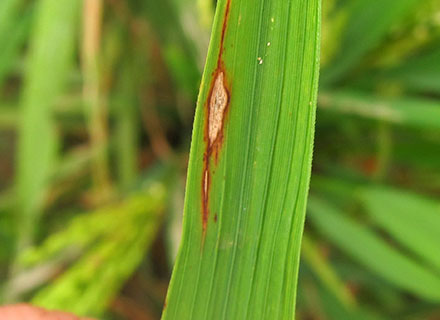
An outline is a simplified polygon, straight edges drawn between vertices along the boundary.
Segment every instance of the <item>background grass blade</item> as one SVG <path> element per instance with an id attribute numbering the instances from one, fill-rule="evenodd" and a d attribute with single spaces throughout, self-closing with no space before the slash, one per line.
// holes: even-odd
<path id="1" fill-rule="evenodd" d="M 323 109 L 327 109 L 333 111 L 356 115 L 368 118 L 380 120 L 404 126 L 426 129 L 440 129 L 440 109 L 437 101 L 435 100 L 406 97 L 392 98 L 382 97 L 375 95 L 369 95 L 359 91 L 346 89 L 338 91 L 334 90 L 330 92 L 323 91 L 319 97 L 319 104 Z"/>
<path id="2" fill-rule="evenodd" d="M 305 234 L 302 240 L 302 257 L 321 281 L 328 291 L 332 292 L 335 297 L 340 301 L 338 302 L 348 309 L 355 307 L 355 302 L 353 296 L 345 285 L 345 284 L 338 276 L 321 254 L 320 256 L 319 247 L 314 242 L 314 241 Z"/>
<path id="3" fill-rule="evenodd" d="M 91 147 L 96 151 L 96 157 L 93 162 L 92 178 L 98 203 L 109 197 L 111 185 L 107 149 L 102 147 L 107 144 L 108 139 L 107 106 L 102 97 L 102 87 L 99 70 L 100 64 L 99 56 L 101 43 L 101 35 L 103 8 L 104 5 L 102 0 L 85 0 L 83 7 L 82 63 L 84 79 L 83 92 L 87 115 Z"/>
<path id="4" fill-rule="evenodd" d="M 365 266 L 391 283 L 425 299 L 435 302 L 440 301 L 440 293 L 438 289 L 440 286 L 440 277 L 412 259 L 396 251 L 376 234 L 360 224 L 345 216 L 340 212 L 329 204 L 324 201 L 317 198 L 311 198 L 309 202 L 310 218 L 315 226 L 340 248 L 358 262 Z"/>
<path id="5" fill-rule="evenodd" d="M 28 257 L 24 256 L 24 260 L 41 262 L 46 260 L 45 256 L 49 253 L 53 259 L 54 250 L 60 251 L 82 244 L 84 252 L 80 258 L 52 285 L 42 289 L 34 296 L 33 303 L 51 309 L 58 309 L 63 308 L 79 315 L 100 315 L 105 309 L 123 284 L 142 261 L 146 250 L 152 244 L 160 222 L 165 202 L 165 184 L 155 180 L 144 192 L 129 196 L 122 204 L 111 209 L 103 210 L 86 215 L 67 226 L 66 230 L 52 236 L 41 247 L 28 252 Z M 108 238 L 102 243 L 98 242 L 99 238 Z M 90 281 L 98 276 L 99 281 Z M 82 232 L 89 229 L 93 232 Z M 70 307 L 65 306 L 67 300 Z M 101 227 L 96 228 L 99 223 Z"/>
<path id="6" fill-rule="evenodd" d="M 314 126 L 319 50 L 320 1 L 294 1 L 268 0 L 255 2 L 223 0 L 218 2 L 213 32 L 196 112 L 186 192 L 182 246 L 174 270 L 163 319 L 292 319 L 294 315 L 299 254 L 310 171 Z M 212 94 L 217 100 L 218 113 L 213 109 Z"/>
<path id="7" fill-rule="evenodd" d="M 411 13 L 411 11 L 420 3 L 416 0 L 386 0 L 382 1 L 360 0 L 354 0 L 349 7 L 349 16 L 344 34 L 342 35 L 341 44 L 335 57 L 331 64 L 327 68 L 323 70 L 322 77 L 323 83 L 335 82 L 340 80 L 358 64 L 363 57 L 373 49 L 375 49 L 386 36 L 390 32 L 390 28 Z"/>
<path id="8" fill-rule="evenodd" d="M 78 19 L 79 1 L 60 2 L 56 0 L 40 0 L 36 12 L 36 19 L 32 36 L 32 42 L 27 64 L 27 70 L 21 103 L 21 120 L 19 134 L 17 183 L 19 220 L 20 230 L 19 247 L 25 245 L 32 236 L 43 201 L 45 189 L 56 155 L 57 137 L 52 112 L 54 104 L 64 87 L 68 73 L 73 61 Z"/>
<path id="9" fill-rule="evenodd" d="M 418 255 L 422 259 L 430 263 L 436 271 L 440 269 L 440 258 L 439 254 L 440 250 L 440 203 L 420 196 L 416 194 L 384 187 L 367 187 L 360 190 L 360 196 L 366 206 L 367 211 L 374 220 L 380 226 L 390 233 L 395 239 Z"/>
<path id="10" fill-rule="evenodd" d="M 133 98 L 133 93 L 136 89 L 136 85 L 131 76 L 134 72 L 133 64 L 128 62 L 123 66 L 124 70 L 120 79 L 118 89 L 116 100 L 117 125 L 116 128 L 116 140 L 118 163 L 118 177 L 122 188 L 126 189 L 132 185 L 135 180 L 138 169 L 135 156 L 136 155 L 139 143 L 139 116 L 136 107 L 136 102 Z"/>

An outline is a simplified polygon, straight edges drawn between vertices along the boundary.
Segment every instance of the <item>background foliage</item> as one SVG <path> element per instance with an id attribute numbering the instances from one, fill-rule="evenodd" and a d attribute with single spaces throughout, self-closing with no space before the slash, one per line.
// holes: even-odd
<path id="1" fill-rule="evenodd" d="M 0 5 L 0 179 L 0 268 L 1 302 L 30 301 L 43 306 L 111 319 L 159 319 L 180 235 L 183 190 L 196 95 L 205 58 L 215 2 L 207 0 L 104 0 L 65 1 L 51 0 L 1 0 Z M 297 308 L 297 319 L 436 319 L 440 317 L 440 144 L 440 3 L 436 0 L 323 0 L 322 63 L 311 192 L 301 264 Z"/>

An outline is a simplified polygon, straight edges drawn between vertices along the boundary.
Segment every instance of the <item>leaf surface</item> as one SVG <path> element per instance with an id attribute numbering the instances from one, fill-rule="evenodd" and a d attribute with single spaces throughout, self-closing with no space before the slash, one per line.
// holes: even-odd
<path id="1" fill-rule="evenodd" d="M 319 0 L 267 0 L 252 2 L 241 0 L 223 0 L 218 2 L 213 31 L 196 111 L 186 190 L 182 244 L 174 270 L 163 319 L 293 319 L 294 313 L 299 257 L 310 171 L 315 115 L 319 51 L 320 5 Z"/>

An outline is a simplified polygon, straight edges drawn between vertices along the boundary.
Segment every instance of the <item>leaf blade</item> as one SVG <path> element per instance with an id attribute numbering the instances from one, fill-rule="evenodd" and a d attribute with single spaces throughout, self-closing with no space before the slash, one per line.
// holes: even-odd
<path id="1" fill-rule="evenodd" d="M 245 1 L 219 1 L 196 113 L 187 184 L 182 245 L 172 279 L 163 318 L 200 319 L 230 319 L 253 318 L 257 314 L 283 319 L 293 317 L 300 247 L 311 160 L 319 54 L 319 1 L 263 1 L 251 4 Z M 210 120 L 207 108 L 211 105 L 212 93 L 219 93 L 214 84 L 220 74 L 224 75 L 229 102 L 222 119 L 219 140 L 208 139 Z M 186 283 L 194 284 L 192 288 L 187 288 Z M 239 301 L 245 301 L 244 308 Z"/>

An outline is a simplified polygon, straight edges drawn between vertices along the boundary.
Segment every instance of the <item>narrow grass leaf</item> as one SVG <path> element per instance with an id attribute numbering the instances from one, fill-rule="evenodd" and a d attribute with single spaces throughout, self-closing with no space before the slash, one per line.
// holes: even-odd
<path id="1" fill-rule="evenodd" d="M 171 71 L 170 74 L 178 88 L 182 89 L 192 95 L 196 92 L 200 78 L 200 74 L 203 66 L 201 62 L 206 53 L 207 34 L 199 34 L 201 29 L 192 27 L 190 32 L 184 28 L 189 28 L 185 21 L 189 17 L 196 20 L 196 17 L 191 9 L 195 6 L 195 1 L 181 1 L 165 0 L 163 1 L 147 1 L 143 3 L 145 15 L 155 28 L 156 35 L 159 39 L 164 56 L 165 61 Z M 163 24 L 164 19 L 168 19 L 169 23 Z"/>
<path id="2" fill-rule="evenodd" d="M 391 98 L 381 97 L 359 91 L 345 89 L 337 91 L 325 91 L 319 94 L 319 106 L 324 109 L 339 112 L 356 115 L 367 118 L 381 120 L 401 125 L 409 126 L 417 128 L 434 129 L 440 129 L 440 108 L 438 102 L 427 98 L 407 97 Z"/>
<path id="3" fill-rule="evenodd" d="M 364 310 L 360 308 L 352 309 L 348 309 L 345 305 L 341 304 L 339 300 L 332 293 L 332 292 L 325 288 L 322 288 L 319 293 L 320 293 L 321 300 L 323 308 L 328 319 L 347 320 L 384 320 L 384 318 L 376 315 L 372 313 L 368 310 Z"/>
<path id="4" fill-rule="evenodd" d="M 253 2 L 242 0 L 223 0 L 218 2 L 213 31 L 195 117 L 186 191 L 182 243 L 173 273 L 163 319 L 294 319 L 294 314 L 299 257 L 310 171 L 314 126 L 319 54 L 320 0 L 268 0 Z"/>
<path id="5" fill-rule="evenodd" d="M 118 292 L 121 287 L 138 266 L 144 257 L 146 251 L 152 243 L 159 228 L 166 197 L 166 189 L 163 183 L 156 182 L 143 192 L 129 197 L 122 204 L 111 209 L 103 210 L 80 218 L 67 227 L 66 231 L 62 231 L 48 239 L 46 243 L 39 249 L 32 251 L 28 257 L 39 255 L 38 260 L 44 262 L 47 258 L 47 252 L 52 254 L 67 245 L 76 245 L 87 249 L 81 258 L 69 268 L 53 283 L 38 291 L 32 300 L 35 304 L 46 308 L 66 310 L 80 315 L 99 316 L 105 309 Z M 104 239 L 97 240 L 97 236 Z"/>
<path id="6" fill-rule="evenodd" d="M 328 203 L 318 198 L 311 198 L 309 201 L 309 217 L 312 223 L 331 241 L 338 247 L 355 260 L 379 276 L 398 287 L 407 291 L 421 298 L 435 302 L 440 301 L 440 277 L 410 258 L 404 255 L 381 239 L 379 235 L 352 219 L 347 217 L 341 212 Z"/>
<path id="7" fill-rule="evenodd" d="M 344 282 L 339 277 L 339 276 L 328 261 L 319 250 L 320 248 L 315 244 L 313 240 L 308 237 L 305 233 L 302 240 L 302 257 L 326 288 L 329 291 L 334 295 L 345 308 L 349 309 L 355 307 L 355 301 L 353 296 Z"/>
<path id="8" fill-rule="evenodd" d="M 32 36 L 30 53 L 27 62 L 27 70 L 24 82 L 23 95 L 21 101 L 21 120 L 19 132 L 17 184 L 19 218 L 20 222 L 20 235 L 19 246 L 25 245 L 32 236 L 34 225 L 43 200 L 45 187 L 51 170 L 55 160 L 57 139 L 52 114 L 53 103 L 63 90 L 66 78 L 72 65 L 78 18 L 79 0 L 66 1 L 50 0 L 42 0 L 38 2 L 36 13 L 36 19 Z"/>
<path id="9" fill-rule="evenodd" d="M 120 186 L 125 189 L 131 186 L 135 180 L 138 169 L 136 156 L 138 152 L 138 145 L 140 140 L 139 133 L 139 118 L 137 101 L 132 97 L 135 97 L 136 84 L 132 77 L 134 68 L 132 63 L 126 62 L 123 68 L 122 74 L 119 80 L 118 87 L 118 91 L 115 98 L 117 106 L 115 111 L 117 115 L 116 120 L 115 138 L 118 174 Z"/>
<path id="10" fill-rule="evenodd" d="M 322 73 L 322 79 L 325 84 L 337 81 L 343 77 L 357 65 L 365 55 L 378 46 L 390 31 L 390 28 L 407 16 L 419 4 L 419 0 L 383 0 L 379 1 L 363 0 L 354 0 L 351 4 L 350 16 L 347 23 L 340 48 L 338 53 L 326 69 Z"/>
<path id="11" fill-rule="evenodd" d="M 422 259 L 430 263 L 436 270 L 440 270 L 440 203 L 436 201 L 428 199 L 413 193 L 385 187 L 365 187 L 360 192 L 360 197 L 364 201 L 367 210 L 370 215 L 378 224 L 392 235 L 395 239 L 418 255 Z"/>

